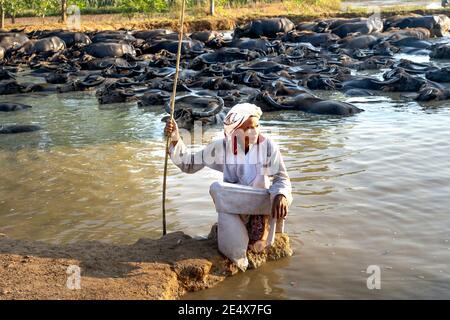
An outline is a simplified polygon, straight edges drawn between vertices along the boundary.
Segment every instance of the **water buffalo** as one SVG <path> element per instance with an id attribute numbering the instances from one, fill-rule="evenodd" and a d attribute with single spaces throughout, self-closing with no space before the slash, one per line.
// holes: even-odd
<path id="1" fill-rule="evenodd" d="M 88 56 L 86 56 L 91 58 L 86 59 L 80 63 L 82 69 L 87 70 L 103 70 L 114 66 L 123 67 L 130 67 L 131 65 L 129 62 L 122 58 L 115 58 L 111 57 L 101 58 L 93 58 Z"/>
<path id="2" fill-rule="evenodd" d="M 172 33 L 172 31 L 165 29 L 156 29 L 152 30 L 146 30 L 136 31 L 131 34 L 136 38 L 146 40 L 150 40 L 150 39 L 163 37 L 168 34 Z"/>
<path id="3" fill-rule="evenodd" d="M 337 42 L 340 45 L 345 48 L 350 49 L 370 49 L 378 42 L 378 38 L 372 35 L 363 35 L 359 36 L 355 36 L 357 37 L 349 36 Z"/>
<path id="4" fill-rule="evenodd" d="M 0 95 L 13 94 L 23 93 L 26 87 L 25 86 L 20 84 L 15 80 L 3 80 L 5 81 L 0 81 Z"/>
<path id="5" fill-rule="evenodd" d="M 4 68 L 1 68 L 0 71 L 0 80 L 12 80 L 16 79 L 16 78 L 15 74 L 14 74 L 8 70 Z"/>
<path id="6" fill-rule="evenodd" d="M 292 42 L 296 42 L 309 43 L 314 46 L 318 46 L 327 47 L 331 44 L 336 42 L 336 41 L 340 40 L 340 37 L 334 34 L 330 33 L 318 33 L 306 31 L 299 31 L 293 30 L 282 37 L 282 41 Z"/>
<path id="7" fill-rule="evenodd" d="M 450 27 L 450 19 L 445 15 L 429 15 L 427 16 L 398 17 L 393 18 L 385 20 L 385 28 L 401 28 L 399 29 L 408 28 L 414 28 L 421 27 L 430 30 L 432 36 L 442 37 L 448 34 Z"/>
<path id="8" fill-rule="evenodd" d="M 274 38 L 280 33 L 286 33 L 296 28 L 293 22 L 286 18 L 270 18 L 272 19 L 254 20 L 242 27 L 236 27 L 233 34 L 233 38 L 239 38 L 243 37 L 256 38 L 263 36 L 270 38 Z"/>
<path id="9" fill-rule="evenodd" d="M 440 88 L 429 86 L 424 86 L 424 87 L 420 89 L 417 95 L 414 99 L 417 101 L 437 101 L 446 100 L 450 99 L 450 90 L 446 88 Z"/>
<path id="10" fill-rule="evenodd" d="M 276 72 L 286 69 L 287 69 L 287 66 L 271 61 L 256 61 L 244 64 L 238 66 L 236 72 L 243 71 L 248 71 L 248 70 L 261 72 L 265 74 Z"/>
<path id="11" fill-rule="evenodd" d="M 65 49 L 66 47 L 64 41 L 59 38 L 55 36 L 45 38 L 38 40 L 32 44 L 32 46 L 26 51 L 29 53 L 36 53 L 57 52 Z"/>
<path id="12" fill-rule="evenodd" d="M 149 47 L 143 50 L 144 53 L 156 53 L 162 50 L 165 50 L 171 53 L 177 53 L 178 47 L 178 40 L 159 39 L 161 40 L 154 40 L 151 42 Z M 200 53 L 204 53 L 204 45 L 202 42 L 195 40 L 182 40 L 181 53 L 186 54 L 191 52 Z"/>
<path id="13" fill-rule="evenodd" d="M 12 33 L 8 32 L 10 33 L 0 33 L 0 47 L 2 47 L 6 50 L 19 48 L 20 47 L 24 44 L 29 41 L 29 39 L 26 35 L 19 33 Z"/>
<path id="14" fill-rule="evenodd" d="M 430 70 L 425 73 L 425 77 L 429 80 L 437 82 L 450 82 L 450 67 L 446 66 L 448 67 L 438 68 L 437 68 Z"/>
<path id="15" fill-rule="evenodd" d="M 254 51 L 261 52 L 265 54 L 273 53 L 278 46 L 277 44 L 273 44 L 267 40 L 265 39 L 234 39 L 231 43 L 226 46 L 242 49 L 246 49 Z"/>
<path id="16" fill-rule="evenodd" d="M 88 45 L 92 43 L 91 39 L 86 34 L 79 32 L 62 31 L 60 32 L 55 32 L 50 34 L 50 36 L 55 36 L 63 40 L 65 43 L 67 47 L 78 46 L 84 46 Z"/>
<path id="17" fill-rule="evenodd" d="M 276 99 L 276 100 L 267 94 L 263 94 L 268 104 L 270 104 L 275 110 L 296 110 L 309 113 L 324 115 L 330 115 L 349 116 L 364 111 L 364 110 L 348 103 L 338 101 L 324 100 L 309 93 L 301 93 L 292 97 L 281 97 Z"/>
<path id="18" fill-rule="evenodd" d="M 9 112 L 14 111 L 27 109 L 32 107 L 29 105 L 17 103 L 3 102 L 1 103 L 0 104 L 0 112 Z"/>
<path id="19" fill-rule="evenodd" d="M 418 39 L 414 37 L 406 37 L 396 40 L 392 40 L 390 41 L 394 46 L 399 47 L 406 47 L 424 49 L 430 49 L 432 45 L 429 41 Z"/>
<path id="20" fill-rule="evenodd" d="M 401 39 L 405 37 L 413 37 L 422 40 L 428 39 L 431 37 L 431 33 L 429 29 L 418 27 L 420 28 L 408 28 L 402 29 L 396 28 L 392 28 L 389 30 L 382 33 L 378 33 L 377 36 L 384 37 L 386 41 L 387 40 L 397 40 Z"/>
<path id="21" fill-rule="evenodd" d="M 223 48 L 210 53 L 202 54 L 194 58 L 191 63 L 191 68 L 195 70 L 201 69 L 206 65 L 221 63 L 232 62 L 238 60 L 242 60 L 246 61 L 251 60 L 258 58 L 260 54 L 256 52 L 248 50 L 235 48 Z"/>
<path id="22" fill-rule="evenodd" d="M 138 102 L 138 107 L 155 106 L 164 105 L 169 98 L 170 100 L 170 94 L 164 91 L 157 89 L 153 89 L 146 91 L 140 98 Z"/>
<path id="23" fill-rule="evenodd" d="M 94 43 L 85 47 L 85 52 L 90 55 L 99 58 L 117 58 L 126 55 L 136 56 L 136 52 L 132 46 L 128 44 L 120 43 Z"/>
<path id="24" fill-rule="evenodd" d="M 186 95 L 178 96 L 175 100 L 175 104 L 174 117 L 180 127 L 185 128 L 192 128 L 195 121 L 200 121 L 204 124 L 211 124 L 222 123 L 224 116 L 224 102 L 222 98 L 205 94 L 190 93 Z M 170 101 L 168 100 L 165 105 L 166 112 L 170 113 Z"/>
<path id="25" fill-rule="evenodd" d="M 428 82 L 426 80 L 419 77 L 412 76 L 403 69 L 401 68 L 397 68 L 390 71 L 386 72 L 383 76 L 385 80 L 379 80 L 374 78 L 368 77 L 362 77 L 356 78 L 343 82 L 342 87 L 344 91 L 357 88 L 361 89 L 376 90 L 380 90 L 390 92 L 413 92 L 417 91 Z"/>
<path id="26" fill-rule="evenodd" d="M 342 38 L 346 37 L 350 34 L 356 33 L 361 34 L 367 34 L 377 32 L 381 32 L 383 29 L 383 22 L 378 19 L 369 19 L 368 20 L 359 22 L 343 23 L 330 31 L 335 34 Z"/>
<path id="27" fill-rule="evenodd" d="M 101 84 L 107 83 L 106 79 L 104 77 L 97 75 L 92 74 L 82 79 L 84 80 L 79 80 L 77 79 L 73 81 L 69 81 L 66 85 L 57 87 L 56 90 L 59 93 L 69 92 L 76 91 L 80 91 L 93 90 L 98 86 L 103 85 Z"/>
<path id="28" fill-rule="evenodd" d="M 138 100 L 133 90 L 123 88 L 113 83 L 113 84 L 106 86 L 100 90 L 97 91 L 98 100 L 100 104 L 105 104 L 136 101 Z"/>
<path id="29" fill-rule="evenodd" d="M 31 125 L 33 124 L 25 125 L 17 125 L 13 124 L 15 125 L 0 125 L 0 134 L 13 134 L 27 132 L 31 132 L 41 130 L 41 127 L 38 125 Z"/>
<path id="30" fill-rule="evenodd" d="M 431 51 L 430 56 L 431 58 L 440 59 L 450 59 L 450 45 L 448 44 L 436 44 L 431 47 Z"/>
<path id="31" fill-rule="evenodd" d="M 213 43 L 215 39 L 221 38 L 219 33 L 214 31 L 196 31 L 198 32 L 194 32 L 188 37 L 194 40 L 200 41 L 207 45 L 210 43 L 212 44 Z"/>
<path id="32" fill-rule="evenodd" d="M 136 38 L 132 35 L 127 33 L 123 33 L 115 32 L 107 31 L 109 32 L 100 32 L 94 35 L 91 39 L 93 43 L 130 43 L 136 41 Z"/>
<path id="33" fill-rule="evenodd" d="M 46 76 L 45 77 L 46 82 L 52 84 L 60 84 L 67 83 L 67 82 L 69 78 L 69 74 L 66 72 L 60 72 L 56 71 L 58 72 L 52 72 L 50 73 Z"/>

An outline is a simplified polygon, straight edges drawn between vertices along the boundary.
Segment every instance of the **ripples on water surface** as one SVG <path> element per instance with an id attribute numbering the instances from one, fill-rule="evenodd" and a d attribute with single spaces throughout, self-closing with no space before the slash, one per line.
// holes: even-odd
<path id="1" fill-rule="evenodd" d="M 258 270 L 237 275 L 215 288 L 186 296 L 195 298 L 449 298 L 450 232 L 449 208 L 450 204 L 450 106 L 444 103 L 422 106 L 414 102 L 404 103 L 397 95 L 365 98 L 346 98 L 338 93 L 332 93 L 333 98 L 350 101 L 366 111 L 353 117 L 338 119 L 308 116 L 295 112 L 264 114 L 262 124 L 268 132 L 278 128 L 280 134 L 273 136 L 281 147 L 293 183 L 294 199 L 287 226 L 296 254 L 291 258 L 268 264 Z M 44 130 L 16 135 L 0 135 L 0 231 L 14 238 L 41 240 L 54 243 L 65 243 L 82 240 L 99 240 L 120 243 L 131 243 L 142 237 L 158 237 L 161 233 L 161 189 L 164 147 L 162 133 L 161 112 L 137 108 L 135 104 L 116 105 L 100 111 L 94 95 L 87 93 L 57 95 L 1 96 L 1 101 L 15 101 L 34 105 L 32 110 L 1 114 L 2 123 L 39 123 Z M 181 230 L 193 235 L 205 235 L 217 218 L 208 192 L 210 183 L 220 178 L 220 174 L 209 169 L 193 175 L 184 174 L 171 164 L 168 185 L 168 231 Z M 365 269 L 370 265 L 380 265 L 382 274 L 382 290 L 367 290 Z M 212 128 L 204 137 L 204 143 L 221 134 L 220 128 Z"/>

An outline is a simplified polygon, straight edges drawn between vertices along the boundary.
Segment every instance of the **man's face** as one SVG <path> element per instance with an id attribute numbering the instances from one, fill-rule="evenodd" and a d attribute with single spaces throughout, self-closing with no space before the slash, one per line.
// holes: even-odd
<path id="1" fill-rule="evenodd" d="M 243 142 L 245 137 L 245 141 L 249 144 L 256 144 L 260 133 L 260 128 L 259 121 L 257 117 L 251 117 L 245 121 L 237 130 L 236 134 L 241 141 Z"/>

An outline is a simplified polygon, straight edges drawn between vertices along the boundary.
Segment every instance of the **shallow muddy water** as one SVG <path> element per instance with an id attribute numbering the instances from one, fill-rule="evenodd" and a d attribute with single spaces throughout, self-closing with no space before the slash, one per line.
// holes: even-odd
<path id="1" fill-rule="evenodd" d="M 294 111 L 288 112 L 264 113 L 261 125 L 280 145 L 293 185 L 294 200 L 286 225 L 295 253 L 291 258 L 268 264 L 257 270 L 238 275 L 211 289 L 186 295 L 191 299 L 246 298 L 304 299 L 309 298 L 449 298 L 450 276 L 450 104 L 444 102 L 421 105 L 415 102 L 406 102 L 397 95 L 381 94 L 375 97 L 349 98 L 339 93 L 317 92 L 320 96 L 328 96 L 353 103 L 366 111 L 350 118 L 330 118 L 305 115 Z M 0 97 L 1 101 L 13 101 L 34 105 L 31 110 L 1 114 L 1 123 L 40 123 L 42 131 L 12 135 L 0 135 L 0 232 L 14 238 L 40 240 L 55 243 L 66 243 L 83 240 L 98 240 L 119 243 L 131 243 L 142 237 L 159 237 L 161 233 L 161 192 L 164 146 L 163 138 L 162 107 L 141 109 L 133 103 L 99 108 L 94 93 L 72 93 L 56 95 L 37 94 Z M 193 175 L 183 174 L 170 163 L 168 185 L 168 232 L 182 230 L 191 235 L 206 235 L 217 217 L 208 192 L 209 185 L 220 177 L 220 173 L 205 169 Z M 369 290 L 366 285 L 367 269 L 371 265 L 379 266 L 381 271 L 381 290 Z M 203 144 L 221 135 L 221 128 L 209 128 L 203 138 Z M 423 62 L 426 57 L 407 56 L 413 60 Z"/>

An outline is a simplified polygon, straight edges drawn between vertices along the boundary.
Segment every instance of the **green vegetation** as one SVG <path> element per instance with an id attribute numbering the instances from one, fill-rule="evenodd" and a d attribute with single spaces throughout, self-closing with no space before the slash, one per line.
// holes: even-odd
<path id="1" fill-rule="evenodd" d="M 3 3 L 4 12 L 6 16 L 13 19 L 17 17 L 34 17 L 57 16 L 62 15 L 63 2 L 67 3 L 65 8 L 72 5 L 76 5 L 80 8 L 81 14 L 116 14 L 121 13 L 128 16 L 135 14 L 164 13 L 170 12 L 171 9 L 178 8 L 180 4 L 180 0 L 0 0 L 0 4 Z M 192 9 L 203 8 L 203 11 L 209 12 L 210 1 L 215 1 L 215 8 L 236 8 L 259 4 L 267 4 L 280 2 L 285 3 L 302 4 L 328 7 L 331 3 L 334 8 L 340 7 L 340 0 L 290 0 L 286 1 L 278 0 L 187 0 L 187 8 Z"/>

